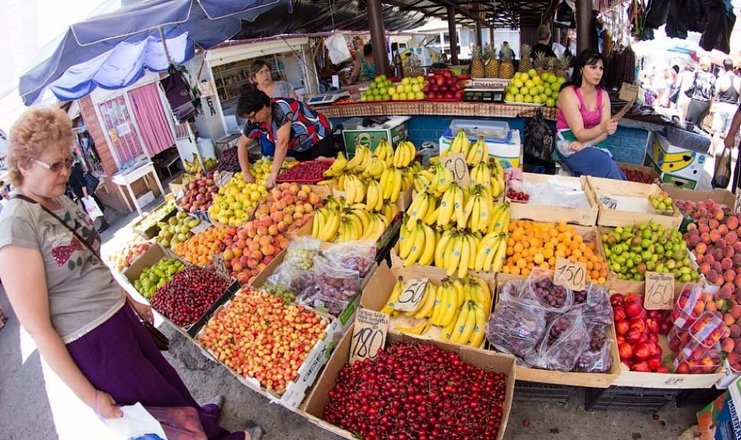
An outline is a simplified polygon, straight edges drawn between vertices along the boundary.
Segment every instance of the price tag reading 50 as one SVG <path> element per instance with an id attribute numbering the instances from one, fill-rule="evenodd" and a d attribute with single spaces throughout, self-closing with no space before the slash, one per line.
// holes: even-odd
<path id="1" fill-rule="evenodd" d="M 394 310 L 405 311 L 411 311 L 416 309 L 418 304 L 423 298 L 426 287 L 429 280 L 425 278 L 423 279 L 412 279 L 405 282 L 403 289 L 394 305 Z"/>
<path id="2" fill-rule="evenodd" d="M 350 361 L 351 364 L 360 359 L 373 359 L 376 357 L 378 350 L 384 347 L 388 328 L 389 316 L 385 314 L 361 308 L 357 312 L 356 320 L 354 326 L 351 344 Z"/>
<path id="3" fill-rule="evenodd" d="M 673 309 L 674 303 L 674 277 L 673 273 L 648 272 L 645 272 L 645 283 L 644 306 L 647 310 L 669 310 Z"/>
<path id="4" fill-rule="evenodd" d="M 458 153 L 447 155 L 441 158 L 442 165 L 451 171 L 455 182 L 462 186 L 466 186 L 470 185 L 471 181 L 467 163 L 466 162 L 464 154 Z"/>
<path id="5" fill-rule="evenodd" d="M 556 262 L 553 280 L 554 284 L 569 288 L 570 289 L 579 291 L 585 288 L 587 272 L 585 264 L 581 262 L 573 262 L 565 258 L 557 257 Z"/>

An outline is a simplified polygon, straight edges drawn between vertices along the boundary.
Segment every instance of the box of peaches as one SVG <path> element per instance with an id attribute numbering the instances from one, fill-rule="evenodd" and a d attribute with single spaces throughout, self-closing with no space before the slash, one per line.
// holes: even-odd
<path id="1" fill-rule="evenodd" d="M 652 388 L 709 388 L 733 373 L 733 368 L 739 368 L 741 361 L 737 348 L 741 349 L 741 327 L 735 323 L 741 316 L 741 306 L 733 305 L 704 286 L 690 283 L 675 285 L 675 300 L 672 310 L 647 310 L 644 306 L 644 295 L 634 293 L 613 293 L 611 297 L 620 357 L 623 371 L 613 385 L 620 386 L 634 386 Z"/>

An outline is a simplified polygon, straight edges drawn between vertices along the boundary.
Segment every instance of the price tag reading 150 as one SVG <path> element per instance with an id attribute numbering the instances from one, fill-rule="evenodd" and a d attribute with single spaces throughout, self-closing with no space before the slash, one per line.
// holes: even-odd
<path id="1" fill-rule="evenodd" d="M 360 359 L 373 359 L 376 357 L 378 350 L 384 347 L 388 328 L 389 316 L 382 313 L 361 308 L 358 309 L 354 326 L 351 344 L 350 359 L 351 364 Z"/>
<path id="2" fill-rule="evenodd" d="M 648 272 L 645 272 L 645 283 L 644 306 L 647 310 L 669 310 L 673 309 L 674 301 L 674 277 L 673 273 Z"/>
<path id="3" fill-rule="evenodd" d="M 454 181 L 462 186 L 466 186 L 470 185 L 471 181 L 467 163 L 466 162 L 464 154 L 459 153 L 447 155 L 441 158 L 441 164 L 452 172 Z"/>
<path id="4" fill-rule="evenodd" d="M 585 264 L 581 262 L 574 262 L 564 258 L 558 257 L 556 261 L 553 279 L 554 284 L 569 288 L 573 290 L 581 291 L 585 288 L 587 272 Z"/>
<path id="5" fill-rule="evenodd" d="M 221 276 L 228 279 L 230 278 L 230 273 L 226 267 L 225 261 L 222 255 L 218 254 L 212 256 L 212 263 L 216 272 Z"/>
<path id="6" fill-rule="evenodd" d="M 423 299 L 425 290 L 429 279 L 424 278 L 422 279 L 412 279 L 405 282 L 402 291 L 399 296 L 397 301 L 394 304 L 394 310 L 405 311 L 405 312 L 415 310 L 420 301 Z"/>

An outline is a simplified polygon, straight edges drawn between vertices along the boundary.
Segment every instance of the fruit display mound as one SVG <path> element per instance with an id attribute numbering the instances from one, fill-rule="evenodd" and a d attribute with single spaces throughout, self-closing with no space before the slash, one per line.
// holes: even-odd
<path id="1" fill-rule="evenodd" d="M 175 275 L 172 279 L 155 293 L 150 304 L 157 311 L 162 314 L 175 324 L 182 327 L 187 327 L 193 324 L 204 315 L 225 292 L 230 283 L 227 279 L 223 278 L 214 272 L 194 266 L 189 266 Z"/>
<path id="2" fill-rule="evenodd" d="M 333 160 L 317 160 L 313 161 L 301 162 L 299 164 L 291 168 L 282 171 L 280 175 L 276 178 L 276 182 L 282 182 L 305 183 L 309 184 L 318 182 L 324 179 L 324 173 L 332 164 Z"/>

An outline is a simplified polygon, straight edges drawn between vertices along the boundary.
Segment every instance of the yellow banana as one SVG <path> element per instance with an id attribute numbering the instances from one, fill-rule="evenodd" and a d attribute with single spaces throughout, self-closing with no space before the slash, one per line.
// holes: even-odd
<path id="1" fill-rule="evenodd" d="M 403 289 L 403 279 L 399 276 L 393 288 L 386 305 L 379 311 L 390 316 L 395 310 L 396 303 Z"/>
<path id="2" fill-rule="evenodd" d="M 458 311 L 452 333 L 450 338 L 450 342 L 455 343 L 460 343 L 461 338 L 462 334 L 466 327 L 468 315 L 470 310 L 466 303 Z"/>
<path id="3" fill-rule="evenodd" d="M 421 222 L 420 226 L 424 232 L 424 241 L 423 243 L 424 249 L 418 260 L 418 264 L 422 266 L 429 266 L 433 261 L 435 251 L 436 247 L 435 245 L 436 241 L 435 233 L 433 229 L 429 226 Z"/>
<path id="4" fill-rule="evenodd" d="M 389 200 L 393 203 L 397 201 L 401 191 L 402 179 L 402 174 L 400 170 L 396 167 L 393 174 L 394 178 L 392 192 Z"/>
<path id="5" fill-rule="evenodd" d="M 478 305 L 474 305 L 473 308 L 474 312 L 475 324 L 471 334 L 470 339 L 468 343 L 471 347 L 477 348 L 481 348 L 483 344 L 486 334 L 485 332 L 487 319 L 486 312 L 482 306 Z"/>
<path id="6" fill-rule="evenodd" d="M 394 330 L 398 333 L 402 334 L 421 335 L 425 333 L 429 330 L 430 325 L 429 321 L 425 320 L 414 327 L 396 327 Z"/>
<path id="7" fill-rule="evenodd" d="M 452 322 L 454 321 L 458 309 L 455 304 L 455 292 L 449 289 L 447 289 L 445 297 L 445 303 L 443 306 L 443 313 L 439 320 L 439 325 L 446 327 Z"/>
<path id="8" fill-rule="evenodd" d="M 470 247 L 468 241 L 468 237 L 465 235 L 461 237 L 462 244 L 461 247 L 461 255 L 460 260 L 458 264 L 457 270 L 458 276 L 462 278 L 466 276 L 468 272 L 469 262 L 471 257 L 470 252 Z"/>
<path id="9" fill-rule="evenodd" d="M 424 299 L 424 303 L 420 309 L 412 316 L 416 319 L 422 319 L 431 317 L 436 303 L 437 293 L 437 287 L 431 282 L 433 281 L 428 281 L 426 288 L 426 291 Z"/>
<path id="10" fill-rule="evenodd" d="M 463 239 L 462 235 L 457 235 L 452 241 L 452 250 L 446 263 L 446 272 L 447 276 L 451 276 L 455 274 L 461 261 L 463 248 Z"/>
<path id="11" fill-rule="evenodd" d="M 337 213 L 330 213 L 328 216 L 325 228 L 324 230 L 320 231 L 320 235 L 319 239 L 324 242 L 334 241 L 336 235 L 339 228 L 340 220 L 340 215 Z"/>

